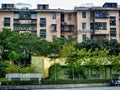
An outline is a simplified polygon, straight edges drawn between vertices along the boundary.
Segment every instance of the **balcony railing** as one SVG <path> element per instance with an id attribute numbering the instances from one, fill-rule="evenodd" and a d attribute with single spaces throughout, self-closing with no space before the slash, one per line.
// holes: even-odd
<path id="1" fill-rule="evenodd" d="M 16 31 L 37 31 L 37 28 L 35 27 L 14 27 L 13 29 Z"/>
<path id="2" fill-rule="evenodd" d="M 90 30 L 88 29 L 79 29 L 78 32 L 83 32 L 81 33 L 90 32 Z"/>
<path id="3" fill-rule="evenodd" d="M 61 29 L 61 32 L 73 32 L 73 30 L 65 29 Z"/>
<path id="4" fill-rule="evenodd" d="M 36 24 L 22 24 L 18 23 L 20 24 L 14 23 L 14 26 L 21 26 L 25 27 L 23 26 L 30 27 L 31 26 L 32 28 L 32 26 L 36 27 L 38 25 Z"/>

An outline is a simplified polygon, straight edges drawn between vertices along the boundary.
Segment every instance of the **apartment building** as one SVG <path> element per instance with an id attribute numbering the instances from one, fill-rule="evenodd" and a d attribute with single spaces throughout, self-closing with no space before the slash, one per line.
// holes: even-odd
<path id="1" fill-rule="evenodd" d="M 14 6 L 14 4 L 2 4 L 2 6 L 0 10 L 0 30 L 1 32 L 3 28 L 10 28 L 15 31 L 21 33 L 26 32 L 30 32 L 34 34 L 35 35 L 46 38 L 46 40 L 51 41 L 55 37 L 65 37 L 67 38 L 72 37 L 76 37 L 78 42 L 81 42 L 88 39 L 98 39 L 105 38 L 110 40 L 111 39 L 116 39 L 119 43 L 120 41 L 120 18 L 119 20 L 120 14 L 120 7 L 119 9 L 117 3 L 106 3 L 101 7 L 75 7 L 74 10 L 54 9 L 49 9 L 49 5 L 47 4 L 39 4 L 37 5 L 37 9 L 30 9 L 26 7 L 19 9 Z"/>

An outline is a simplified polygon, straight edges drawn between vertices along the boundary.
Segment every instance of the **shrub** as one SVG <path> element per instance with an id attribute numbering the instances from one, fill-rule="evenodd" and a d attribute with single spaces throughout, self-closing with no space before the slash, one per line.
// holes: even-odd
<path id="1" fill-rule="evenodd" d="M 86 84 L 95 83 L 108 83 L 112 80 L 108 79 L 92 79 L 88 80 L 88 79 L 74 80 L 44 80 L 43 78 L 42 83 L 43 84 L 83 84 L 88 83 Z"/>
<path id="2" fill-rule="evenodd" d="M 40 83 L 39 82 L 34 80 L 21 80 L 23 81 L 18 80 L 14 80 L 8 81 L 9 80 L 0 81 L 2 82 L 2 85 L 32 85 Z"/>
<path id="3" fill-rule="evenodd" d="M 19 73 L 21 70 L 20 66 L 15 65 L 13 64 L 9 64 L 7 68 L 6 69 L 6 73 Z"/>

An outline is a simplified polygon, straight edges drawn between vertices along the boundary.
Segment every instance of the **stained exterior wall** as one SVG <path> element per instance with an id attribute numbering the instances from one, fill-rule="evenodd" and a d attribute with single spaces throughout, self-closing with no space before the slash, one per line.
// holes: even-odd
<path id="1" fill-rule="evenodd" d="M 95 7 L 91 8 L 83 7 L 82 8 L 78 8 L 74 10 L 70 10 L 56 9 L 49 9 L 45 10 L 33 9 L 21 10 L 23 9 L 0 9 L 0 22 L 1 20 L 0 27 L 0 32 L 4 27 L 4 21 L 4 17 L 10 17 L 10 27 L 5 27 L 6 28 L 11 28 L 13 31 L 14 23 L 15 23 L 14 18 L 14 12 L 36 12 L 37 14 L 37 18 L 35 22 L 36 26 L 37 26 L 37 30 L 31 30 L 31 32 L 38 36 L 40 36 L 40 29 L 45 29 L 46 31 L 46 40 L 51 41 L 53 40 L 53 37 L 65 37 L 67 38 L 72 37 L 76 37 L 78 42 L 81 42 L 87 39 L 96 39 L 105 38 L 111 40 L 109 39 L 114 39 L 118 40 L 119 43 L 120 41 L 120 19 L 119 21 L 120 14 L 119 16 L 120 9 L 118 8 L 111 8 Z M 97 22 L 101 23 L 106 23 L 106 29 L 100 29 L 96 30 L 95 28 L 91 29 L 91 24 L 92 22 L 94 26 Z M 95 16 L 97 11 L 103 11 L 103 16 L 105 11 L 105 14 L 107 11 L 108 15 L 107 17 L 102 17 L 96 18 Z M 115 16 L 116 18 L 116 26 L 110 26 L 110 18 L 111 16 Z M 46 18 L 46 27 L 41 27 L 40 24 L 40 18 Z M 110 28 L 116 28 L 116 36 L 110 36 Z M 32 19 L 28 20 L 22 20 L 23 24 L 25 24 L 32 21 Z M 56 19 L 54 19 L 52 18 L 53 14 L 54 12 L 56 15 Z M 52 26 L 55 25 L 56 25 L 56 29 L 54 30 L 52 30 Z M 87 13 L 85 18 L 83 18 L 83 12 Z M 91 12 L 95 13 L 93 18 L 91 18 Z M 83 23 L 85 23 L 85 29 L 83 29 Z M 71 19 L 68 19 L 70 15 Z M 19 32 L 19 30 L 16 31 Z M 20 21 L 19 18 L 18 20 Z"/>
<path id="2" fill-rule="evenodd" d="M 2 28 L 11 28 L 13 31 L 13 12 L 9 11 L 5 12 L 6 11 L 1 12 L 0 10 L 0 30 L 1 32 Z M 11 27 L 4 27 L 4 17 L 10 17 L 10 23 L 11 21 L 10 26 Z"/>
<path id="3" fill-rule="evenodd" d="M 53 59 L 46 57 L 36 56 L 32 56 L 32 65 L 35 66 L 36 70 L 36 73 L 40 73 L 42 75 L 40 76 L 45 78 L 49 77 L 49 70 L 50 66 L 56 63 L 60 63 L 58 64 L 65 66 L 65 59 L 63 58 L 59 58 Z M 108 79 L 112 78 L 117 77 L 120 75 L 120 72 L 116 72 L 112 70 L 109 66 L 110 65 L 103 67 L 101 70 L 103 71 L 99 71 L 100 69 L 95 69 L 89 68 L 91 67 L 86 68 L 85 73 L 86 73 L 88 78 L 92 78 L 95 79 L 95 78 L 99 79 L 97 78 L 102 79 Z M 84 64 L 84 61 L 83 62 Z"/>

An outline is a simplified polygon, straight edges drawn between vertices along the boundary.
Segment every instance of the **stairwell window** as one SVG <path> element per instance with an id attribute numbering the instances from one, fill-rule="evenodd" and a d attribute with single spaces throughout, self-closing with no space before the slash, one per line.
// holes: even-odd
<path id="1" fill-rule="evenodd" d="M 40 27 L 46 27 L 46 18 L 40 18 Z"/>
<path id="2" fill-rule="evenodd" d="M 72 14 L 70 12 L 68 15 L 68 20 L 72 20 Z"/>
<path id="3" fill-rule="evenodd" d="M 86 18 L 86 12 L 82 12 L 82 18 Z"/>
<path id="4" fill-rule="evenodd" d="M 52 13 L 52 19 L 56 19 L 56 13 Z"/>
<path id="5" fill-rule="evenodd" d="M 110 26 L 116 26 L 116 17 L 114 16 L 110 16 Z"/>
<path id="6" fill-rule="evenodd" d="M 83 33 L 82 38 L 83 41 L 87 40 L 87 37 L 85 33 L 84 35 Z"/>
<path id="7" fill-rule="evenodd" d="M 10 27 L 10 17 L 4 17 L 4 27 Z"/>
<path id="8" fill-rule="evenodd" d="M 46 29 L 40 29 L 40 37 L 46 38 Z"/>
<path id="9" fill-rule="evenodd" d="M 86 23 L 82 23 L 82 29 L 86 29 Z"/>

